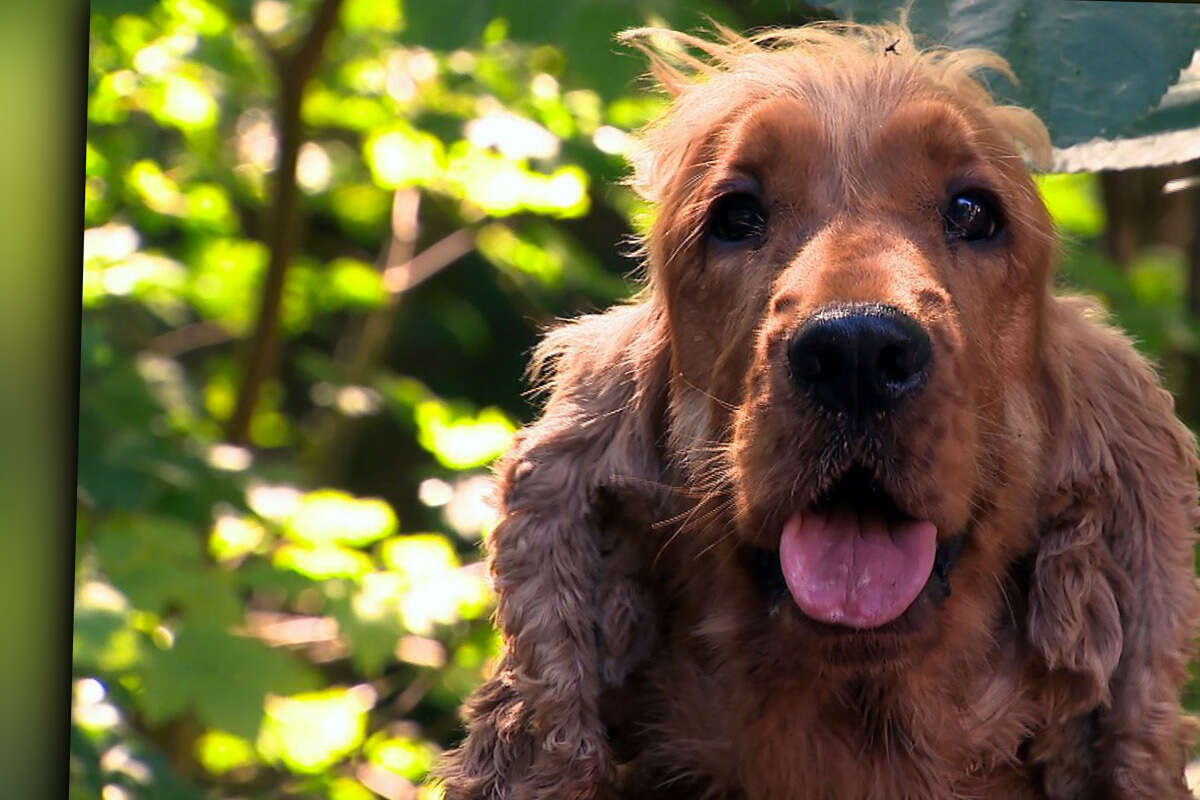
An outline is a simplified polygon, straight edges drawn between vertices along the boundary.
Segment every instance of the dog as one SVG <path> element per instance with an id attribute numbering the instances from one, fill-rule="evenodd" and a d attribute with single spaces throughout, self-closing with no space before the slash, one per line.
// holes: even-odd
<path id="1" fill-rule="evenodd" d="M 1056 235 L 1025 164 L 1048 158 L 1050 137 L 1034 113 L 996 103 L 975 74 L 986 69 L 1013 77 L 1002 58 L 981 50 L 919 49 L 906 26 L 828 23 L 743 37 L 723 29 L 710 39 L 661 29 L 630 32 L 673 102 L 664 117 L 643 131 L 633 184 L 658 210 L 645 242 L 646 284 L 634 301 L 549 332 L 532 367 L 547 395 L 543 414 L 520 433 L 498 472 L 503 518 L 488 540 L 505 649 L 495 672 L 464 706 L 467 735 L 439 769 L 446 800 L 668 798 L 747 799 L 1188 798 L 1183 769 L 1195 727 L 1178 702 L 1200 617 L 1192 560 L 1197 508 L 1195 443 L 1150 367 L 1092 300 L 1051 293 Z"/>

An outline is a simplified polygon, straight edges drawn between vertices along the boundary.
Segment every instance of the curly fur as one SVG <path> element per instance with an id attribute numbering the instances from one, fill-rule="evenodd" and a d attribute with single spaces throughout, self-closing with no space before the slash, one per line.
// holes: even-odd
<path id="1" fill-rule="evenodd" d="M 995 105 L 974 73 L 1008 66 L 986 51 L 919 50 L 903 25 L 863 26 L 837 24 L 706 40 L 670 31 L 631 32 L 674 101 L 666 116 L 644 132 L 634 183 L 659 209 L 645 246 L 650 280 L 635 302 L 554 330 L 536 355 L 534 372 L 548 395 L 543 416 L 522 432 L 498 471 L 504 516 L 489 542 L 506 651 L 497 670 L 464 707 L 468 735 L 439 767 L 447 800 L 642 798 L 881 798 L 1181 798 L 1192 725 L 1177 703 L 1200 616 L 1192 558 L 1197 505 L 1195 444 L 1146 362 L 1091 301 L 1051 294 L 1054 231 L 1021 158 L 1044 158 L 1050 142 L 1040 122 L 1025 110 Z M 792 605 L 770 601 L 746 564 L 747 555 L 777 549 L 783 514 L 812 500 L 848 463 L 870 463 L 895 496 L 964 544 L 943 598 L 922 595 L 906 613 L 906 628 L 841 636 L 819 631 Z M 799 397 L 779 362 L 788 335 L 822 304 L 847 301 L 886 302 L 918 319 L 933 341 L 934 365 L 923 394 L 866 438 L 851 437 Z M 767 238 L 754 248 L 710 248 L 704 235 L 707 210 L 733 175 L 758 178 L 772 217 Z M 988 185 L 1005 208 L 1005 238 L 982 248 L 947 242 L 938 209 L 955 180 Z"/>

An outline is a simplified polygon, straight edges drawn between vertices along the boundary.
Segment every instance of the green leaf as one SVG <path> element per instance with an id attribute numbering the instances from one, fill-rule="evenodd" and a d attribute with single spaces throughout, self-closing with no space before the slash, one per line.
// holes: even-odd
<path id="1" fill-rule="evenodd" d="M 1091 237 L 1101 234 L 1105 226 L 1104 209 L 1100 201 L 1098 179 L 1092 174 L 1049 174 L 1035 176 L 1035 182 L 1057 228 L 1075 234 Z"/>
<path id="2" fill-rule="evenodd" d="M 410 582 L 441 575 L 459 567 L 460 562 L 452 544 L 446 537 L 439 534 L 410 534 L 392 538 L 382 544 L 381 551 L 381 559 L 388 568 L 398 571 L 407 576 Z"/>
<path id="3" fill-rule="evenodd" d="M 266 529 L 251 517 L 232 514 L 223 514 L 218 517 L 209 534 L 208 547 L 210 553 L 217 561 L 232 561 L 243 557 L 257 550 L 266 538 Z"/>
<path id="4" fill-rule="evenodd" d="M 96 532 L 96 546 L 101 568 L 123 591 L 137 608 L 158 613 L 178 594 L 177 582 L 181 575 L 195 572 L 202 568 L 200 538 L 191 527 L 174 519 L 121 514 L 113 516 L 101 522 Z"/>
<path id="5" fill-rule="evenodd" d="M 147 96 L 148 100 L 147 107 L 152 116 L 161 124 L 174 126 L 186 132 L 213 128 L 217 122 L 219 111 L 217 101 L 210 89 L 200 80 L 176 74 L 166 76 L 161 82 L 157 82 Z"/>
<path id="6" fill-rule="evenodd" d="M 397 641 L 406 631 L 402 624 L 396 594 L 386 590 L 392 587 L 382 587 L 373 579 L 344 596 L 337 596 L 329 598 L 329 611 L 338 622 L 339 631 L 348 644 L 353 663 L 365 676 L 372 677 L 378 675 L 386 665 L 393 661 Z"/>
<path id="7" fill-rule="evenodd" d="M 72 662 L 76 670 L 94 670 L 108 674 L 124 672 L 137 666 L 145 656 L 142 636 L 131 624 L 128 600 L 112 586 L 94 578 L 82 584 L 75 596 L 72 638 Z"/>
<path id="8" fill-rule="evenodd" d="M 401 776 L 417 784 L 425 778 L 436 760 L 438 753 L 429 743 L 418 739 L 402 737 L 374 738 L 365 745 L 364 752 L 368 761 Z"/>
<path id="9" fill-rule="evenodd" d="M 347 0 L 341 10 L 341 21 L 350 31 L 367 31 L 376 30 L 394 33 L 402 29 L 404 22 L 404 12 L 399 0 Z"/>
<path id="10" fill-rule="evenodd" d="M 441 400 L 430 398 L 419 403 L 415 410 L 419 443 L 435 455 L 440 463 L 453 469 L 466 469 L 486 464 L 508 448 L 517 427 L 499 409 L 485 408 L 476 415 L 460 412 Z"/>
<path id="11" fill-rule="evenodd" d="M 334 688 L 323 691 L 270 699 L 258 743 L 259 750 L 267 760 L 281 762 L 291 771 L 303 774 L 319 773 L 356 750 L 365 738 L 367 712 L 373 703 L 373 697 L 364 698 L 364 692 Z"/>
<path id="12" fill-rule="evenodd" d="M 365 262 L 349 258 L 339 258 L 330 263 L 327 268 L 323 283 L 318 291 L 318 302 L 323 310 L 354 309 L 367 309 L 380 307 L 387 302 L 388 294 L 383 282 L 380 271 Z"/>
<path id="13" fill-rule="evenodd" d="M 314 546 L 294 545 L 284 545 L 277 549 L 272 559 L 275 568 L 291 570 L 313 580 L 323 580 L 331 578 L 358 578 L 368 573 L 374 568 L 374 564 L 368 556 L 358 551 L 328 543 L 322 543 Z"/>
<path id="14" fill-rule="evenodd" d="M 352 778 L 339 777 L 331 780 L 327 796 L 328 800 L 376 800 L 377 795 Z"/>
<path id="15" fill-rule="evenodd" d="M 397 599 L 402 620 L 408 630 L 424 635 L 432 634 L 435 624 L 449 624 L 459 619 L 479 617 L 489 605 L 492 596 L 484 572 L 476 567 L 462 568 L 450 540 L 439 534 L 410 534 L 389 539 L 381 548 L 381 558 L 393 572 L 375 574 L 367 578 L 377 578 L 380 582 L 378 593 L 383 594 L 386 586 L 387 594 Z M 364 590 L 369 592 L 372 587 L 364 583 Z"/>
<path id="16" fill-rule="evenodd" d="M 306 494 L 284 525 L 284 534 L 297 541 L 313 545 L 335 543 L 362 546 L 391 535 L 396 529 L 398 521 L 392 508 L 384 501 L 377 499 L 361 499 L 337 490 L 320 490 Z"/>
<path id="17" fill-rule="evenodd" d="M 391 195 L 371 183 L 351 183 L 331 190 L 329 200 L 331 209 L 345 231 L 354 236 L 377 236 L 387 223 L 391 205 Z"/>
<path id="18" fill-rule="evenodd" d="M 226 32 L 230 22 L 227 14 L 219 6 L 204 0 L 162 0 L 162 7 L 170 16 L 204 36 L 216 36 Z"/>
<path id="19" fill-rule="evenodd" d="M 435 137 L 403 125 L 395 125 L 391 129 L 373 133 L 364 144 L 364 158 L 377 185 L 387 190 L 431 183 L 439 176 L 445 156 L 443 144 Z"/>
<path id="20" fill-rule="evenodd" d="M 240 333 L 250 328 L 255 307 L 252 299 L 256 296 L 259 283 L 265 274 L 268 257 L 267 249 L 260 242 L 229 238 L 209 238 L 198 243 L 188 260 L 191 271 L 189 298 L 200 314 L 208 319 L 219 320 L 233 332 Z"/>
<path id="21" fill-rule="evenodd" d="M 1050 129 L 1055 146 L 1066 146 L 1098 136 L 1111 138 L 1133 128 L 1159 101 L 1191 60 L 1200 38 L 1200 9 L 1189 5 L 1082 2 L 1075 0 L 996 0 L 987 4 L 962 0 L 930 0 L 913 5 L 910 21 L 912 28 L 932 41 L 957 48 L 980 47 L 996 51 L 1009 60 L 1021 84 L 1017 88 L 995 82 L 1004 97 L 1035 110 Z M 896 18 L 899 3 L 894 0 L 837 0 L 827 5 L 862 22 Z"/>
<path id="22" fill-rule="evenodd" d="M 221 185 L 208 183 L 198 183 L 187 187 L 185 194 L 184 214 L 188 227 L 199 232 L 209 232 L 221 235 L 231 235 L 237 233 L 239 224 L 228 192 Z"/>
<path id="23" fill-rule="evenodd" d="M 317 676 L 304 664 L 288 654 L 272 649 L 260 641 L 207 626 L 189 626 L 178 631 L 171 649 L 155 652 L 146 665 L 145 688 L 142 702 L 149 722 L 159 723 L 175 717 L 190 707 L 204 725 L 252 740 L 257 734 L 268 694 L 288 694 L 307 690 L 317 686 Z"/>
<path id="24" fill-rule="evenodd" d="M 160 616 L 181 608 L 193 619 L 219 624 L 230 624 L 240 616 L 240 608 L 229 576 L 209 567 L 202 555 L 202 535 L 190 526 L 172 518 L 119 514 L 104 520 L 97 528 L 96 549 L 101 569 L 128 598 L 136 609 Z"/>
<path id="25" fill-rule="evenodd" d="M 196 754 L 199 761 L 209 773 L 218 775 L 257 763 L 256 751 L 252 742 L 242 737 L 221 730 L 208 730 L 196 742 Z"/>

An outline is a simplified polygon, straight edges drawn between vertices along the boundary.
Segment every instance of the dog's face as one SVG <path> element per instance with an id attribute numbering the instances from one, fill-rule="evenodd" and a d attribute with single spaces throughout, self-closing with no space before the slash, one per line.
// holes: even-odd
<path id="1" fill-rule="evenodd" d="M 1037 410 L 1038 342 L 1053 246 L 1048 217 L 1010 138 L 974 109 L 902 72 L 867 68 L 815 76 L 731 108 L 714 130 L 698 131 L 663 202 L 653 241 L 673 339 L 672 436 L 692 481 L 724 486 L 742 545 L 767 563 L 763 584 L 782 576 L 783 628 L 818 641 L 831 641 L 852 662 L 857 651 L 876 660 L 943 638 L 949 627 L 988 614 L 993 587 L 958 603 L 960 623 L 946 621 L 949 587 L 960 582 L 989 581 L 1025 546 L 1041 430 Z"/>

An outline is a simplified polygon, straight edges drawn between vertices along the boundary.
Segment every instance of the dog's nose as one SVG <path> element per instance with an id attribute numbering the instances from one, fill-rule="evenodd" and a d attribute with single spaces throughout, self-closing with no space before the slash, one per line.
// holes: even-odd
<path id="1" fill-rule="evenodd" d="M 848 305 L 823 309 L 805 322 L 792 336 L 787 351 L 789 371 L 793 382 L 827 409 L 862 419 L 876 413 L 890 411 L 906 398 L 916 393 L 924 383 L 931 357 L 930 338 L 917 321 L 894 307 L 877 305 Z"/>

